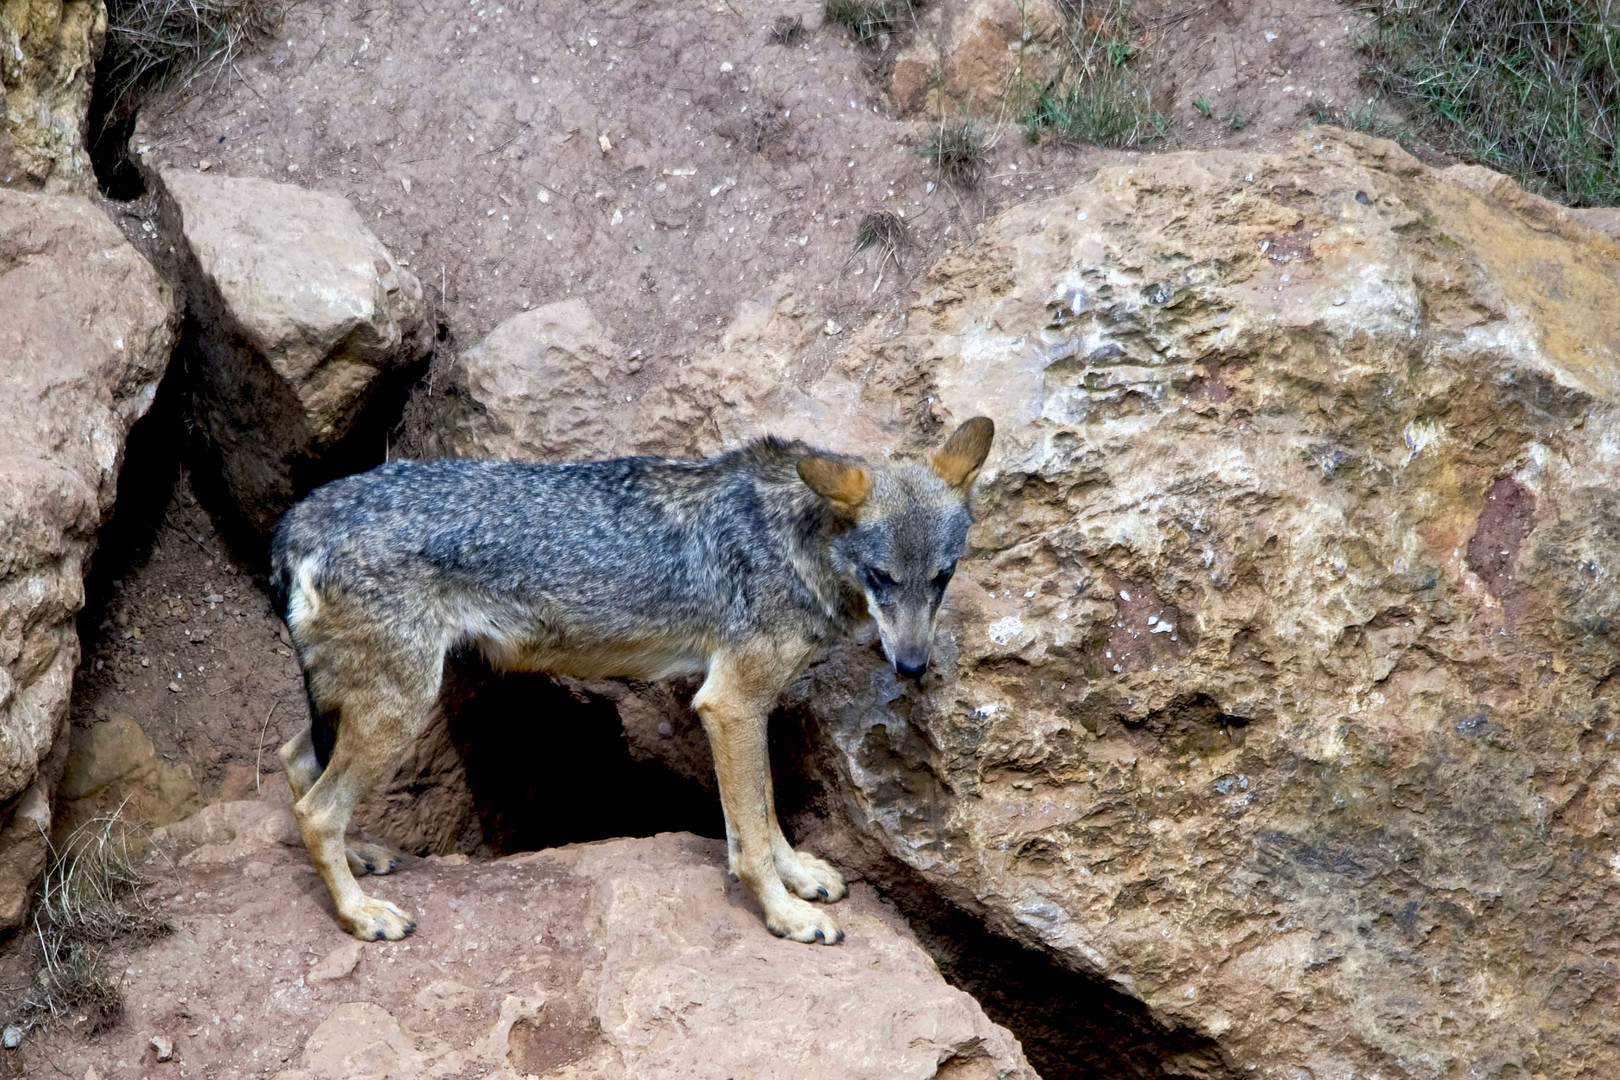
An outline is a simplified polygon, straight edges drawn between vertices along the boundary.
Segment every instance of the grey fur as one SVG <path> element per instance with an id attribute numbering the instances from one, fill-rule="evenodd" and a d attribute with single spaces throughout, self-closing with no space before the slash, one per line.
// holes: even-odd
<path id="1" fill-rule="evenodd" d="M 787 845 L 773 814 L 763 748 L 763 721 L 778 693 L 822 647 L 869 613 L 875 617 L 887 656 L 903 674 L 920 675 L 927 662 L 935 615 L 969 528 L 968 492 L 994 428 L 982 418 L 966 423 L 931 463 L 871 464 L 771 438 L 702 462 L 643 457 L 552 465 L 464 460 L 392 463 L 324 486 L 287 513 L 272 539 L 272 578 L 305 673 L 314 719 L 311 731 L 281 748 L 304 835 L 346 927 L 361 937 L 398 937 L 412 928 L 403 911 L 362 894 L 342 866 L 342 834 L 353 804 L 419 730 L 441 682 L 444 658 L 453 648 L 479 648 L 497 668 L 599 677 L 659 678 L 679 673 L 708 675 L 695 703 L 715 746 L 733 868 L 760 900 L 772 930 L 804 941 L 842 938 L 836 926 L 801 900 L 842 898 L 845 885 L 832 867 Z M 373 870 L 382 856 L 347 845 L 350 869 Z"/>

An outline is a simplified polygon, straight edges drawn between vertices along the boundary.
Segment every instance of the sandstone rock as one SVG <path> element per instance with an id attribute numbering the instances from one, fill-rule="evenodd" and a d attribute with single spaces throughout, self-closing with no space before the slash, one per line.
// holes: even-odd
<path id="1" fill-rule="evenodd" d="M 392 374 L 426 354 L 434 335 L 420 281 L 395 261 L 344 198 L 284 184 L 166 169 L 159 172 L 169 233 L 183 250 L 181 271 L 199 333 L 194 399 L 199 432 L 219 458 L 221 490 L 253 528 L 268 529 L 291 502 L 320 478 L 318 458 L 332 455 L 359 427 L 367 406 Z"/>
<path id="2" fill-rule="evenodd" d="M 94 193 L 95 182 L 84 139 L 92 75 L 105 36 L 108 13 L 100 0 L 6 0 L 0 4 L 0 159 L 0 186 L 32 187 L 52 193 Z"/>
<path id="3" fill-rule="evenodd" d="M 1068 18 L 1053 0 L 973 0 L 960 5 L 941 5 L 939 28 L 908 45 L 896 58 L 889 84 L 890 99 L 901 113 L 985 115 L 1032 99 L 1065 71 Z"/>
<path id="4" fill-rule="evenodd" d="M 812 394 L 805 391 L 804 356 L 818 336 L 816 322 L 790 276 L 745 298 L 714 351 L 679 366 L 638 396 L 617 393 L 627 365 L 584 302 L 571 302 L 510 318 L 461 358 L 455 386 L 446 396 L 438 424 L 436 449 L 451 454 L 533 460 L 566 460 L 637 452 L 698 455 L 768 433 L 812 440 L 834 429 L 877 440 L 902 428 L 891 418 L 880 428 L 863 406 L 862 388 L 844 358 L 827 358 L 833 363 Z"/>
<path id="5" fill-rule="evenodd" d="M 592 422 L 618 439 L 593 451 L 705 452 L 762 429 L 808 434 L 838 450 L 927 449 L 941 427 L 980 411 L 997 418 L 999 440 L 984 474 L 981 517 L 942 616 L 933 677 L 921 689 L 900 683 L 862 641 L 837 649 L 789 691 L 852 840 L 843 858 L 873 842 L 994 929 L 1137 995 L 1162 1024 L 1215 1040 L 1233 1076 L 1554 1075 L 1570 1061 L 1598 1075 L 1620 1068 L 1606 1017 L 1620 980 L 1603 943 L 1620 930 L 1613 885 L 1620 831 L 1612 694 L 1620 665 L 1616 449 L 1620 249 L 1599 226 L 1499 180 L 1431 171 L 1391 144 L 1315 128 L 1273 154 L 1171 154 L 1110 169 L 1058 196 L 1007 211 L 930 272 L 901 332 L 811 366 L 784 331 L 778 358 L 752 368 L 750 350 L 692 363 L 657 397 L 603 400 Z M 542 430 L 543 398 L 480 403 L 513 431 Z M 642 745 L 684 748 L 680 708 Z"/>
<path id="6" fill-rule="evenodd" d="M 490 457 L 514 457 L 543 446 L 547 455 L 561 461 L 589 454 L 612 436 L 600 426 L 600 404 L 632 371 L 623 351 L 610 340 L 583 300 L 573 299 L 551 304 L 513 317 L 460 357 L 457 385 L 466 389 L 451 399 L 441 428 L 448 447 L 474 447 Z M 553 404 L 545 416 L 525 412 L 521 418 L 539 424 L 515 431 L 516 416 L 482 407 L 481 403 L 520 400 L 543 396 Z"/>
<path id="7" fill-rule="evenodd" d="M 148 409 L 167 363 L 175 313 L 170 291 L 99 210 L 83 199 L 0 191 L 0 426 L 6 445 L 0 456 L 0 807 L 9 819 L 64 728 L 71 679 L 79 654 L 74 620 L 83 602 L 83 576 L 96 531 L 113 502 L 125 438 L 134 422 Z M 0 833 L 0 863 L 9 844 L 34 834 L 31 824 Z M 14 891 L 0 896 L 0 909 L 15 910 L 22 901 Z M 6 871 L 13 880 L 31 879 L 32 873 Z"/>
<path id="8" fill-rule="evenodd" d="M 0 836 L 0 929 L 13 930 L 23 924 L 34 884 L 45 870 L 49 855 L 52 817 L 47 778 L 42 777 L 34 782 L 17 802 Z"/>
<path id="9" fill-rule="evenodd" d="M 303 852 L 268 839 L 286 809 L 258 802 L 210 806 L 207 821 L 181 823 L 159 833 L 162 842 L 216 835 L 227 818 L 237 839 L 251 837 L 230 861 L 196 862 L 186 853 L 157 886 L 180 932 L 145 946 L 123 949 L 111 959 L 125 974 L 126 1023 L 88 1041 L 62 1026 L 45 1035 L 39 1049 L 73 1076 L 138 1059 L 151 1032 L 163 1031 L 188 1073 L 238 1073 L 249 1059 L 289 1080 L 383 1076 L 554 1075 L 607 1080 L 627 1076 L 747 1077 L 776 1075 L 788 1064 L 795 1076 L 887 1080 L 893 1077 L 1034 1080 L 1015 1039 L 985 1018 L 970 997 L 948 986 L 893 913 L 861 885 L 842 906 L 850 937 L 840 949 L 812 950 L 770 937 L 742 889 L 727 879 L 723 843 L 680 834 L 582 845 L 494 862 L 430 858 L 368 885 L 418 913 L 420 930 L 404 943 L 360 946 L 336 927 Z M 315 979 L 322 967 L 351 969 L 337 981 Z M 269 873 L 251 879 L 243 871 L 254 860 L 268 865 Z"/>
<path id="10" fill-rule="evenodd" d="M 132 716 L 116 712 L 105 719 L 75 733 L 56 794 L 59 801 L 54 832 L 60 836 L 94 817 L 120 809 L 128 819 L 159 827 L 180 820 L 201 808 L 203 803 L 189 763 L 172 764 L 159 758 L 152 742 Z"/>

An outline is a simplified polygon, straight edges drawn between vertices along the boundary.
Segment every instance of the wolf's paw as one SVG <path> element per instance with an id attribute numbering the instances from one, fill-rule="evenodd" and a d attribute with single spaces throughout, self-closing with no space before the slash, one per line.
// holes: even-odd
<path id="1" fill-rule="evenodd" d="M 790 859 L 776 860 L 776 869 L 787 889 L 803 899 L 830 903 L 842 900 L 847 894 L 847 887 L 840 873 L 826 861 L 802 851 L 793 851 Z"/>
<path id="2" fill-rule="evenodd" d="M 405 912 L 392 903 L 366 896 L 351 912 L 340 912 L 340 919 L 345 929 L 359 939 L 366 941 L 401 939 L 415 930 L 415 923 Z"/>
<path id="3" fill-rule="evenodd" d="M 834 922 L 819 909 L 803 901 L 789 897 L 787 903 L 777 910 L 767 913 L 766 924 L 771 933 L 799 942 L 832 945 L 842 942 L 845 936 Z"/>
<path id="4" fill-rule="evenodd" d="M 398 857 L 387 849 L 378 845 L 357 841 L 348 841 L 346 847 L 346 858 L 351 871 L 357 878 L 369 874 L 384 875 L 399 867 Z"/>

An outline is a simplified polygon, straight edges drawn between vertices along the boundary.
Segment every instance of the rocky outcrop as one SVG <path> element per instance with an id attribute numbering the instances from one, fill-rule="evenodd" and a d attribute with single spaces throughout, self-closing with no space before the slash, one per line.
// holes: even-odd
<path id="1" fill-rule="evenodd" d="M 1052 0 L 972 0 L 968 3 L 931 5 L 923 12 L 921 32 L 896 58 L 889 81 L 889 96 L 895 108 L 904 114 L 951 115 L 988 115 L 1029 102 L 1065 73 L 1068 56 L 1069 20 L 1061 6 Z"/>
<path id="2" fill-rule="evenodd" d="M 600 403 L 642 366 L 610 340 L 584 300 L 564 300 L 512 317 L 459 358 L 456 381 L 438 429 L 442 443 L 454 452 L 465 449 L 496 457 L 522 456 L 524 449 L 544 444 L 559 459 L 589 455 L 611 438 L 601 427 Z M 528 412 L 516 417 L 509 410 L 484 408 L 482 403 L 520 400 L 544 396 L 553 406 L 542 416 Z M 541 428 L 511 426 L 528 421 L 540 422 Z"/>
<path id="3" fill-rule="evenodd" d="M 252 528 L 266 531 L 289 505 L 321 477 L 319 461 L 332 456 L 361 429 L 368 407 L 388 380 L 432 348 L 433 328 L 420 281 L 385 249 L 344 198 L 285 184 L 163 169 L 159 173 L 167 231 L 181 253 L 180 268 L 198 335 L 193 408 L 199 433 L 218 460 L 220 492 Z"/>
<path id="4" fill-rule="evenodd" d="M 203 803 L 189 763 L 174 764 L 159 757 L 152 742 L 131 714 L 115 713 L 75 733 L 55 792 L 57 803 L 52 830 L 59 836 L 96 817 L 120 812 L 126 819 L 156 826 L 168 825 L 200 809 Z"/>
<path id="5" fill-rule="evenodd" d="M 836 649 L 789 692 L 835 806 L 848 821 L 847 861 L 873 843 L 996 930 L 1137 995 L 1161 1022 L 1215 1039 L 1235 1076 L 1553 1075 L 1572 1061 L 1596 1075 L 1620 1066 L 1606 1017 L 1620 981 L 1605 944 L 1618 930 L 1614 888 L 1620 800 L 1609 699 L 1620 667 L 1616 428 L 1620 373 L 1615 240 L 1575 215 L 1499 181 L 1428 169 L 1391 144 L 1315 128 L 1274 154 L 1167 155 L 1102 170 L 1091 182 L 1003 214 L 929 273 L 900 333 L 865 337 L 823 365 L 806 366 L 791 296 L 765 296 L 733 330 L 755 344 L 688 365 L 662 390 L 598 401 L 599 455 L 633 449 L 705 453 L 767 428 L 851 451 L 928 447 L 941 427 L 981 412 L 999 423 L 971 548 L 946 603 L 930 684 L 904 686 L 862 642 Z M 685 710 L 642 709 L 643 744 L 692 760 Z M 479 403 L 508 432 L 543 431 L 545 396 Z"/>
<path id="6" fill-rule="evenodd" d="M 1014 1038 L 985 1017 L 971 998 L 947 985 L 892 911 L 861 886 L 843 906 L 849 937 L 843 949 L 809 950 L 767 936 L 743 891 L 726 877 L 723 843 L 680 834 L 575 846 L 489 863 L 434 858 L 408 866 L 375 887 L 418 912 L 419 931 L 405 943 L 363 946 L 338 930 L 314 881 L 286 806 L 224 802 L 158 834 L 183 852 L 157 888 L 178 933 L 115 958 L 125 974 L 126 1023 L 99 1039 L 83 1040 L 64 1028 L 47 1035 L 39 1050 L 75 1076 L 151 1059 L 154 1036 L 169 1046 L 174 1065 L 190 1073 L 237 1072 L 251 1059 L 286 1080 L 395 1076 L 745 1077 L 778 1075 L 836 1078 L 1034 1079 Z"/>
<path id="7" fill-rule="evenodd" d="M 49 779 L 39 771 L 63 735 L 72 675 L 80 653 L 74 620 L 84 600 L 83 579 L 97 529 L 112 506 L 126 436 L 150 405 L 168 361 L 175 314 L 172 293 L 99 210 L 80 198 L 32 195 L 0 190 L 0 415 L 5 444 L 0 456 L 0 803 L 8 823 L 0 834 L 0 927 L 13 927 L 21 917 L 27 889 L 42 868 L 46 849 L 37 822 L 49 820 Z"/>
<path id="8" fill-rule="evenodd" d="M 0 186 L 30 187 L 50 192 L 92 193 L 95 183 L 84 139 L 93 70 L 106 34 L 107 14 L 102 0 L 5 0 L 0 3 Z"/>

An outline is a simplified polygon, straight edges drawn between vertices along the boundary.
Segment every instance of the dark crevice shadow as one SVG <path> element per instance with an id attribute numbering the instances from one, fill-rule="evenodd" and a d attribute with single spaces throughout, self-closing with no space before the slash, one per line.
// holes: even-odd
<path id="1" fill-rule="evenodd" d="M 125 443 L 113 510 L 96 534 L 96 545 L 85 580 L 85 602 L 77 621 L 82 642 L 96 639 L 117 582 L 134 574 L 148 559 L 165 524 L 166 514 L 180 476 L 185 441 L 184 428 L 189 402 L 183 365 L 175 359 L 161 379 L 149 412 L 134 424 Z"/>
<path id="2" fill-rule="evenodd" d="M 708 837 L 724 836 L 723 819 L 717 795 L 654 761 L 637 761 L 630 753 L 615 706 L 605 699 L 573 691 L 544 675 L 496 674 L 479 658 L 465 655 L 449 663 L 444 698 L 450 737 L 461 755 L 485 845 L 498 855 L 620 837 L 644 837 L 670 831 L 685 831 Z"/>

